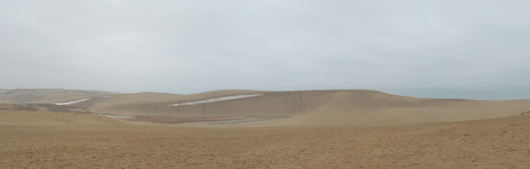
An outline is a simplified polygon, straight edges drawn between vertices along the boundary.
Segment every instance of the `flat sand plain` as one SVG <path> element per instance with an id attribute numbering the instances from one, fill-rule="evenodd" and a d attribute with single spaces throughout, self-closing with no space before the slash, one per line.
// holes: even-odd
<path id="1" fill-rule="evenodd" d="M 8 111 L 3 110 L 0 118 L 25 119 L 30 121 L 9 122 L 5 120 L 0 123 L 0 168 L 530 168 L 530 115 L 521 115 L 512 117 L 482 120 L 459 122 L 387 127 L 181 127 L 165 125 L 145 125 L 141 126 L 118 122 L 106 117 L 89 114 L 72 113 Z M 33 117 L 37 117 L 46 121 L 34 121 Z"/>

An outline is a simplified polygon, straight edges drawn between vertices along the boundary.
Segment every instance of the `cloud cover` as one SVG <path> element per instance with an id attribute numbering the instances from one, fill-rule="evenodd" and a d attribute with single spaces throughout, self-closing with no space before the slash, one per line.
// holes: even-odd
<path id="1" fill-rule="evenodd" d="M 115 91 L 172 89 L 176 92 L 191 90 L 195 92 L 224 89 L 280 90 L 358 88 L 373 89 L 393 87 L 461 87 L 484 86 L 530 86 L 530 5 L 530 1 L 366 1 L 155 1 L 52 1 L 17 1 L 1 0 L 0 8 L 0 88 L 66 88 L 108 90 Z"/>

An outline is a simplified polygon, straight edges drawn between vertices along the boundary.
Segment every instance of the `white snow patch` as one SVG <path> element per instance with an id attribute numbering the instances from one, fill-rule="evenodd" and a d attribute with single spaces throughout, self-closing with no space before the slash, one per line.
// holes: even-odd
<path id="1" fill-rule="evenodd" d="M 92 99 L 90 98 L 85 98 L 87 99 L 83 99 L 69 102 L 61 103 L 54 103 L 57 105 L 69 105 L 85 101 Z"/>
<path id="2" fill-rule="evenodd" d="M 222 121 L 221 123 L 207 124 L 200 124 L 200 126 L 225 126 L 238 125 L 251 124 L 267 122 L 273 121 L 278 119 L 271 119 L 269 120 L 261 120 L 245 122 L 236 123 L 241 120 L 229 121 Z"/>
<path id="3" fill-rule="evenodd" d="M 177 106 L 190 105 L 206 103 L 216 102 L 221 101 L 237 99 L 252 97 L 260 96 L 263 94 L 250 94 L 248 95 L 242 95 L 230 96 L 215 98 L 204 100 L 195 101 L 179 103 L 175 104 L 167 105 L 170 106 Z"/>
<path id="4" fill-rule="evenodd" d="M 131 116 L 121 116 L 107 115 L 100 114 L 98 115 L 112 118 L 127 118 Z"/>

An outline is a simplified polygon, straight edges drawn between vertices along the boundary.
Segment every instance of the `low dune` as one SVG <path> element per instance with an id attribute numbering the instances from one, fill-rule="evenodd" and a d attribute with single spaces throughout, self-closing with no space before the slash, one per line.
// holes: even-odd
<path id="1" fill-rule="evenodd" d="M 268 121 L 267 126 L 373 126 L 404 125 L 443 122 L 449 122 L 495 118 L 513 116 L 530 110 L 530 100 L 494 101 L 488 101 L 457 99 L 431 99 L 415 98 L 392 95 L 376 91 L 366 90 L 344 90 L 340 91 L 302 91 L 280 92 L 248 91 L 231 91 L 215 92 L 189 96 L 180 95 L 171 99 L 150 99 L 148 103 L 137 100 L 127 102 L 125 97 L 121 96 L 123 101 L 118 104 L 95 103 L 92 111 L 126 115 L 152 115 L 175 116 L 235 116 L 278 115 L 291 117 L 275 121 Z M 218 98 L 227 98 L 248 95 L 253 95 L 249 97 L 211 102 L 207 101 Z M 201 103 L 173 106 L 179 104 L 194 103 Z"/>
<path id="2" fill-rule="evenodd" d="M 389 126 L 462 121 L 506 117 L 517 115 L 530 110 L 530 100 L 489 101 L 458 99 L 429 99 L 398 96 L 370 90 L 333 90 L 311 91 L 290 91 L 280 92 L 241 90 L 223 90 L 189 95 L 182 95 L 158 93 L 112 94 L 71 92 L 55 93 L 45 97 L 41 102 L 70 106 L 81 107 L 94 113 L 127 116 L 154 116 L 135 119 L 150 119 L 149 122 L 162 122 L 175 125 L 180 123 L 202 122 L 188 119 L 205 119 L 204 121 L 218 122 L 218 119 L 230 119 L 236 124 L 251 121 L 247 126 Z M 57 102 L 55 96 L 62 96 L 62 102 Z M 180 119 L 178 120 L 169 120 L 164 118 Z M 224 118 L 228 116 L 238 118 Z M 222 124 L 231 124 L 226 122 Z"/>

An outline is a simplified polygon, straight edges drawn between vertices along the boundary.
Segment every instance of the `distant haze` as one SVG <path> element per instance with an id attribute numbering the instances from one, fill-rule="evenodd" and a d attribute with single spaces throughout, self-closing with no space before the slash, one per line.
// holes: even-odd
<path id="1" fill-rule="evenodd" d="M 521 99 L 530 96 L 530 1 L 521 0 L 505 1 L 476 0 L 464 1 L 300 1 L 123 1 L 119 0 L 91 1 L 14 1 L 0 1 L 0 88 L 52 88 L 85 89 L 123 92 L 130 91 L 169 91 L 173 93 L 192 93 L 225 89 L 281 90 L 350 89 L 373 89 L 391 93 L 417 96 L 442 89 L 447 91 L 425 97 L 458 97 L 467 91 L 479 91 L 462 97 L 476 99 Z"/>

